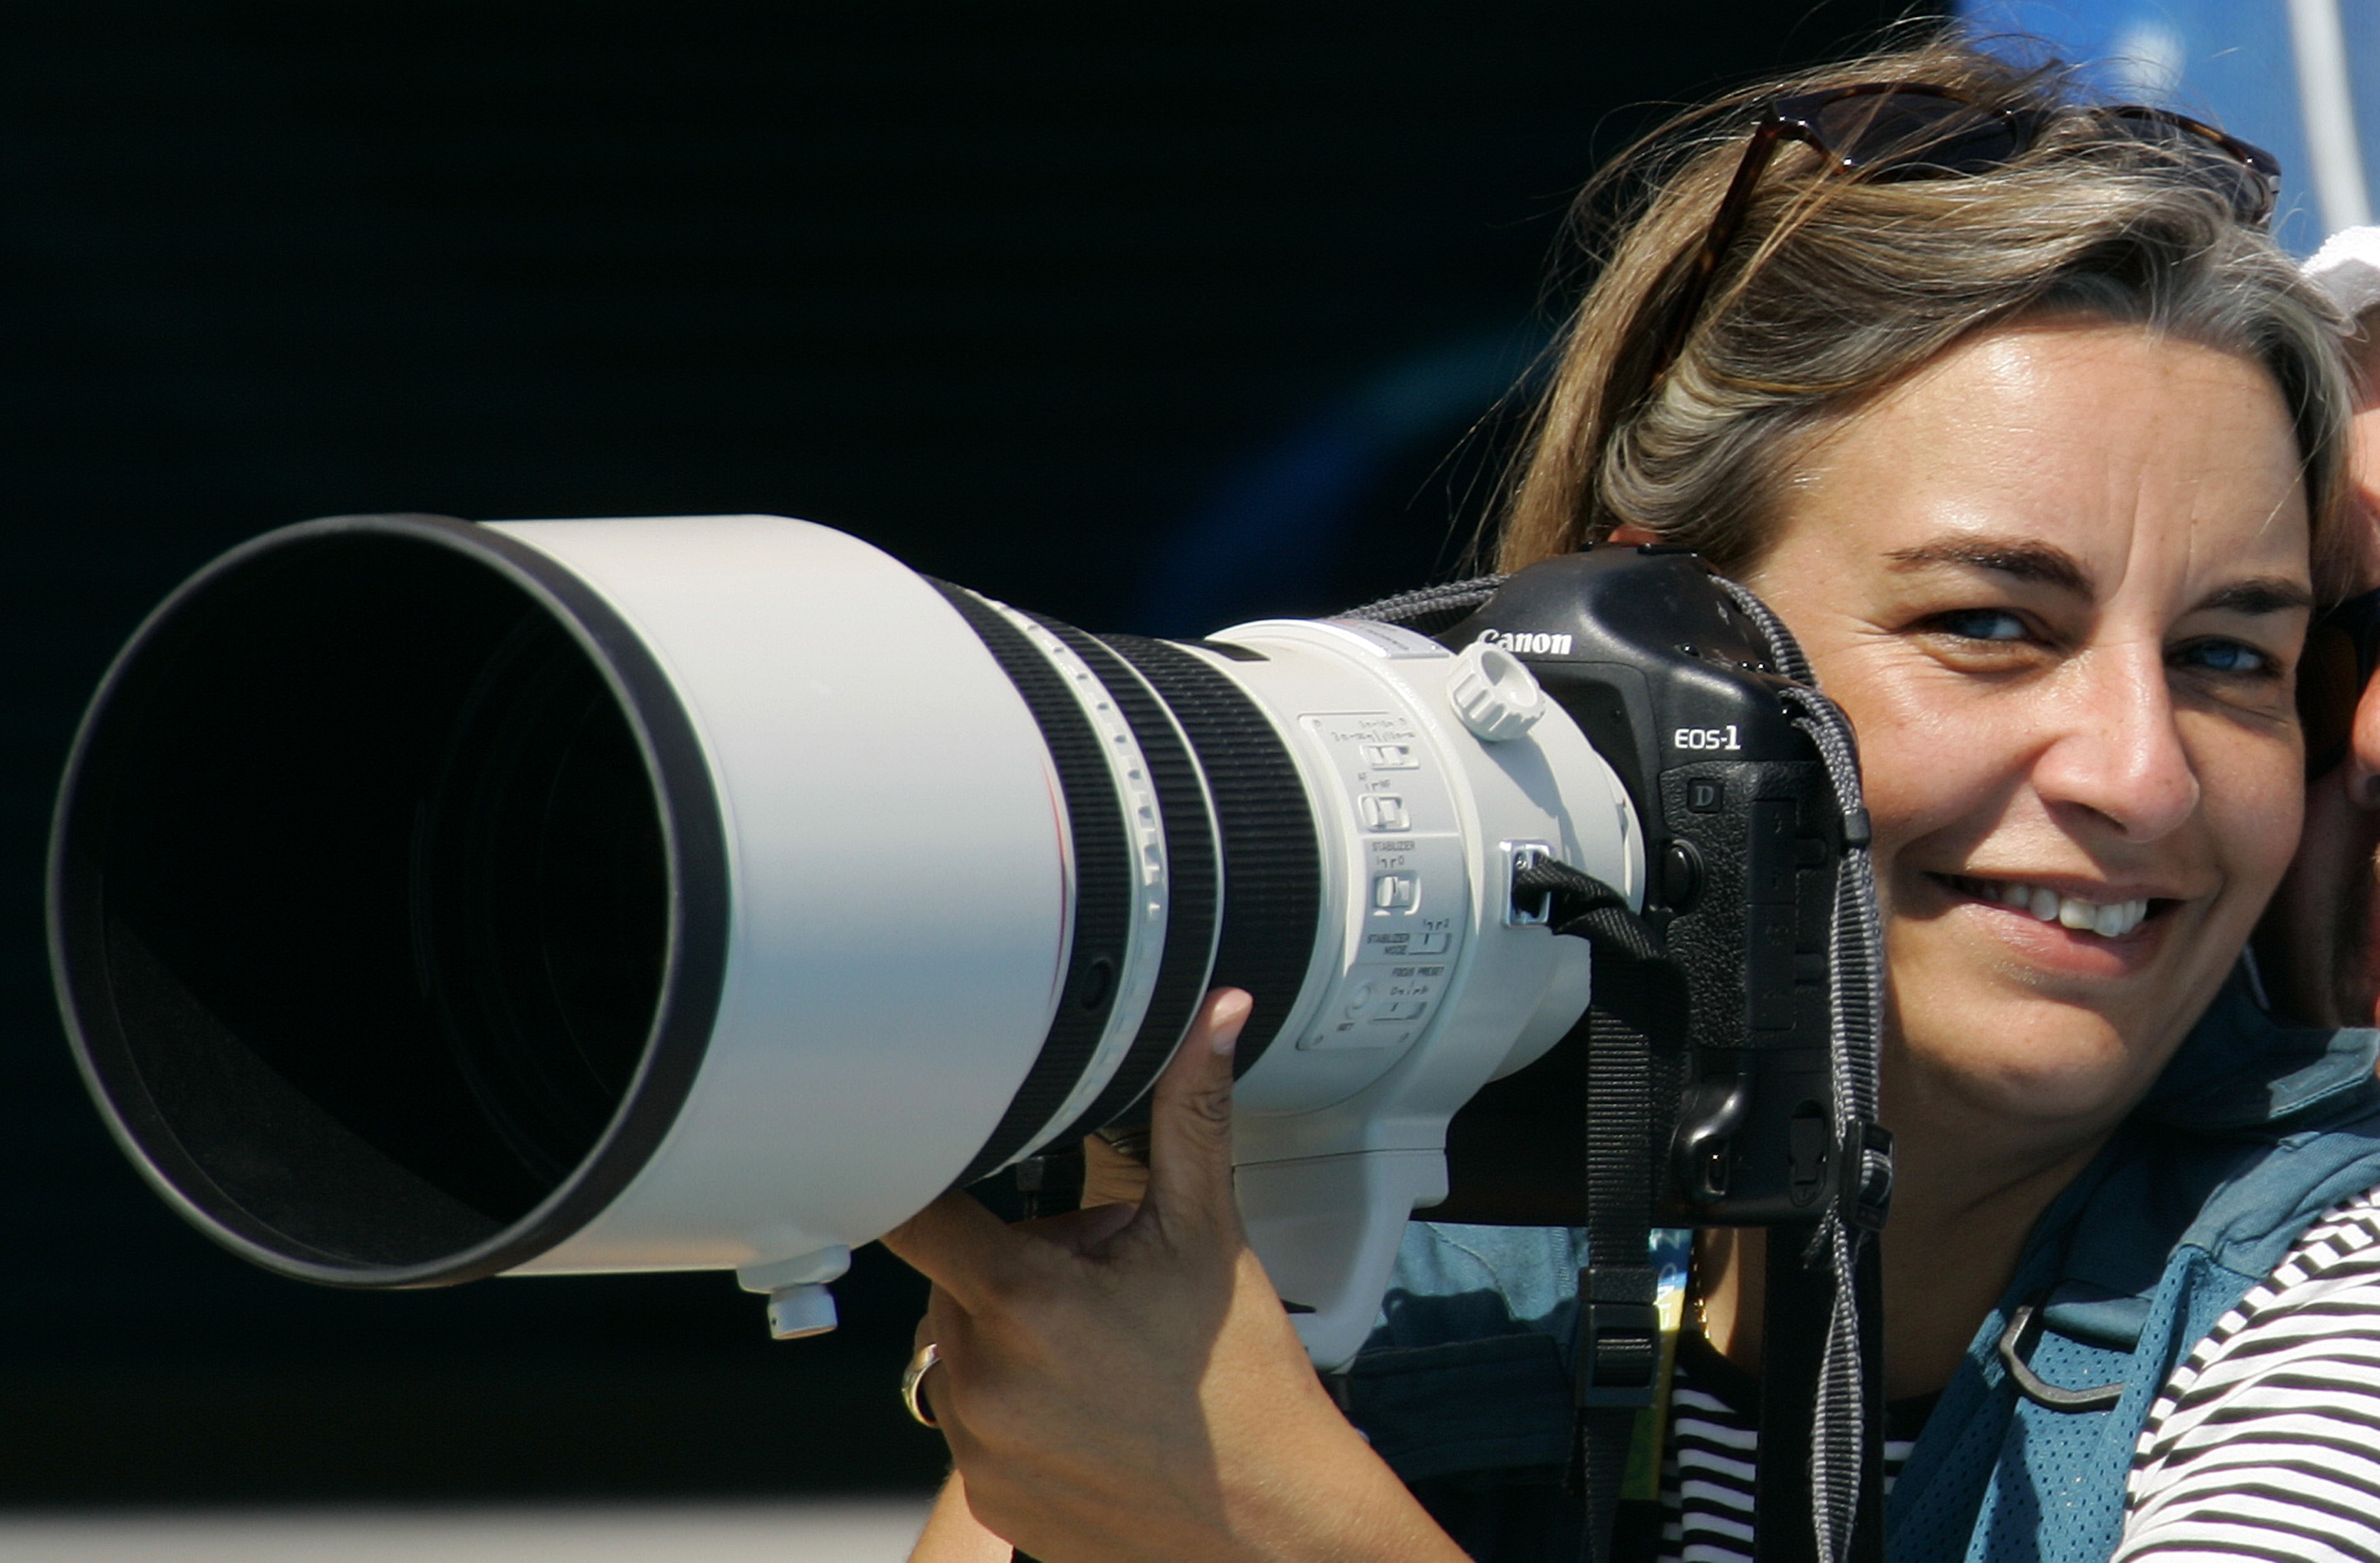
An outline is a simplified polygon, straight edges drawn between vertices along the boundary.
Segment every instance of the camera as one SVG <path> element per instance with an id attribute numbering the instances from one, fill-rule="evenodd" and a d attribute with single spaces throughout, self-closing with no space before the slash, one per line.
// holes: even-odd
<path id="1" fill-rule="evenodd" d="M 1655 1047 L 1640 1142 L 1658 1206 L 1679 1224 L 1815 1221 L 1859 1157 L 1829 1063 L 1840 876 L 1864 829 L 1790 697 L 1804 682 L 1755 604 L 1685 553 L 1607 546 L 1369 616 L 1249 623 L 1190 643 L 1092 634 L 926 577 L 844 532 L 772 515 L 504 522 L 336 516 L 268 533 L 208 565 L 155 610 L 109 671 L 79 734 L 55 815 L 49 888 L 53 968 L 81 1071 L 119 1141 L 157 1191 L 216 1242 L 275 1272 L 336 1286 L 415 1288 L 506 1274 L 734 1268 L 787 1337 L 828 1327 L 847 1254 L 933 1200 L 1132 1118 L 1213 985 L 1255 996 L 1237 1057 L 1236 1182 L 1249 1233 L 1318 1364 L 1343 1363 L 1368 1332 L 1409 1215 L 1495 1205 L 1499 1136 L 1461 1133 L 1465 1103 L 1535 1098 L 1585 1032 L 1598 959 L 1561 924 L 1548 868 L 1600 890 L 1661 951 L 1680 1024 Z"/>

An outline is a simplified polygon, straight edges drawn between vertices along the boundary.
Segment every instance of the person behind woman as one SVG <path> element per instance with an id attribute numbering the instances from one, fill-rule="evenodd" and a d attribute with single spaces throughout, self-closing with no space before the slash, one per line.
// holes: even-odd
<path id="1" fill-rule="evenodd" d="M 2117 1542 L 2133 1442 L 2168 1374 L 2325 1210 L 2380 1180 L 2370 1036 L 2282 1030 L 2228 976 L 2297 841 L 2302 775 L 2291 676 L 2311 609 L 2346 579 L 2338 497 L 2347 401 L 2334 316 L 2265 236 L 2271 185 L 2260 153 L 2183 122 L 2078 107 L 2058 82 L 1946 42 L 1805 74 L 1728 100 L 1630 163 L 1648 190 L 1572 322 L 1501 533 L 1506 570 L 1595 541 L 1682 543 L 1764 595 L 1857 726 L 1888 925 L 1890 1000 L 1883 1111 L 1899 1142 L 1899 1184 L 1883 1244 L 1887 1395 L 1927 1414 L 1888 1512 L 1894 1557 L 2105 1557 Z M 1578 1506 L 1562 1494 L 1572 1232 L 1414 1224 L 1376 1336 L 1331 1397 L 1310 1372 L 1231 1206 L 1228 1051 L 1246 999 L 1215 995 L 1159 1089 L 1146 1197 L 1014 1230 L 953 1195 L 885 1239 L 937 1284 L 920 1335 L 941 1352 L 923 1387 L 957 1461 L 918 1557 L 999 1557 L 1003 1536 L 1038 1559 L 1574 1558 Z M 1685 1374 L 1706 1428 L 1729 1420 L 1725 1375 L 1758 1368 L 1757 1234 L 1704 1235 Z M 1674 1479 L 1665 1552 L 1749 1550 L 1722 1481 Z M 2022 1397 L 1993 1343 L 2022 1303 L 2044 1302 L 2046 1329 L 2018 1355 L 2052 1388 L 2119 1387 L 2079 1412 Z"/>
<path id="2" fill-rule="evenodd" d="M 2307 818 L 2299 854 L 2259 931 L 2256 947 L 2277 1009 L 2307 1021 L 2328 1024 L 2371 1025 L 2380 1009 L 2380 700 L 2365 700 L 2360 709 L 2337 697 L 2309 714 Z M 2348 488 L 2367 516 L 2380 519 L 2380 226 L 2362 226 L 2332 235 L 2304 269 L 2351 323 L 2348 343 L 2357 401 Z M 2308 648 L 2305 683 L 2344 697 L 2372 682 L 2374 653 L 2380 644 L 2380 592 L 2344 604 Z M 2380 558 L 2374 558 L 2362 584 L 2380 587 Z"/>

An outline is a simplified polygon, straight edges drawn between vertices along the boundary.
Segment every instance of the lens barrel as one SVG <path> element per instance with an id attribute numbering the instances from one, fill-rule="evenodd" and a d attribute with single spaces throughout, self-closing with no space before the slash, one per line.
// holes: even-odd
<path id="1" fill-rule="evenodd" d="M 387 1286 L 458 1280 L 513 1267 L 552 1250 L 617 1200 L 674 1124 L 707 1054 L 727 965 L 736 877 L 715 766 L 696 729 L 701 698 L 664 671 L 647 637 L 582 572 L 501 530 L 433 516 L 341 517 L 272 535 L 214 563 L 162 608 L 121 657 L 88 719 L 61 801 L 53 878 L 57 974 L 86 1072 L 128 1148 L 203 1227 L 273 1266 L 317 1279 Z M 1048 1144 L 1108 1123 L 1145 1096 L 1209 985 L 1233 982 L 1265 996 L 1247 1030 L 1243 1068 L 1257 1060 L 1299 989 L 1320 914 L 1319 847 L 1293 761 L 1245 693 L 1162 643 L 1100 639 L 936 582 L 932 588 L 1020 703 L 1058 796 L 1033 827 L 1071 878 L 1041 961 L 1063 960 L 1047 1026 L 947 1183 L 967 1184 Z M 931 899 L 951 854 L 922 845 L 876 866 Z M 868 734 L 801 757 L 806 767 L 868 768 Z"/>
<path id="2" fill-rule="evenodd" d="M 1585 949 L 1512 915 L 1510 868 L 1521 846 L 1549 851 L 1637 895 L 1644 853 L 1619 779 L 1559 710 L 1517 743 L 1466 731 L 1452 651 L 1390 625 L 1272 621 L 1196 646 L 1087 632 L 925 577 L 842 532 L 768 515 L 496 523 L 399 515 L 335 517 L 270 533 L 211 563 L 157 609 L 115 661 L 85 719 L 58 801 L 49 879 L 53 969 L 81 1070 L 121 1144 L 157 1189 L 213 1239 L 280 1273 L 344 1286 L 433 1286 L 492 1274 L 728 1266 L 761 1290 L 810 1285 L 937 1195 L 1133 1114 L 1180 1043 L 1202 994 L 1230 984 L 1256 999 L 1238 1052 L 1242 1204 L 1269 1268 L 1314 1309 L 1300 1327 L 1342 1355 L 1362 1335 L 1406 1212 L 1442 1194 L 1444 1121 L 1487 1079 L 1543 1051 L 1586 1001 Z"/>

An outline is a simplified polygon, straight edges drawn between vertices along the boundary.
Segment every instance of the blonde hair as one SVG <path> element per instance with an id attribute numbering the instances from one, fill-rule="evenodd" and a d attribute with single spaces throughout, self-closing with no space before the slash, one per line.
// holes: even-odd
<path id="1" fill-rule="evenodd" d="M 1571 321 L 1511 485 L 1495 559 L 1505 571 L 1597 540 L 1627 524 L 1698 551 L 1722 570 L 1742 571 L 1759 558 L 1773 503 L 1800 453 L 1820 430 L 1968 334 L 2028 317 L 2070 314 L 2143 327 L 2260 361 L 2280 387 L 2296 433 L 2313 532 L 2315 586 L 2328 597 L 2345 591 L 2355 556 L 2342 505 L 2350 393 L 2338 314 L 2264 232 L 2242 222 L 2204 167 L 2208 151 L 2119 135 L 2075 102 L 2058 73 L 2021 68 L 1958 42 L 1937 42 L 1765 83 L 1684 115 L 1624 155 L 1581 199 L 1585 212 L 1617 189 L 1636 191 L 1600 274 Z M 1763 176 L 1675 362 L 1657 379 L 1652 357 L 1746 141 L 1748 110 L 1779 97 L 1878 80 L 1928 82 L 1979 103 L 2037 115 L 2041 129 L 2022 153 L 1975 174 L 1900 179 L 1836 176 L 1808 146 L 1785 142 Z"/>

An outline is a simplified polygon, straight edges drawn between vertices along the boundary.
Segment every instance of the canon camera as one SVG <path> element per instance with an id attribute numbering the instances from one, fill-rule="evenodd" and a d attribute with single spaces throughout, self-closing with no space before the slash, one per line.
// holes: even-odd
<path id="1" fill-rule="evenodd" d="M 1092 634 L 924 576 L 838 530 L 769 515 L 496 523 L 391 515 L 330 518 L 268 534 L 207 565 L 152 614 L 109 672 L 79 733 L 58 806 L 50 885 L 55 973 L 81 1069 L 120 1142 L 161 1193 L 218 1242 L 278 1273 L 338 1286 L 418 1287 L 506 1274 L 724 1268 L 768 1296 L 779 1334 L 826 1328 L 847 1255 L 933 1200 L 1132 1118 L 1211 987 L 1243 987 L 1256 1000 L 1238 1051 L 1237 1185 L 1250 1236 L 1320 1364 L 1343 1363 L 1368 1333 L 1408 1216 L 1498 1183 L 1494 1140 L 1447 1133 L 1482 1087 L 1583 1046 L 1604 947 L 1568 929 L 1573 903 L 1621 919 L 1662 974 L 1645 1101 L 1630 1109 L 1658 1206 L 1678 1223 L 1808 1220 L 1839 1192 L 1864 1126 L 1829 1070 L 1841 877 L 1865 827 L 1809 724 L 1804 673 L 1756 605 L 1686 553 L 1609 546 L 1344 618 L 1248 623 L 1192 643 Z"/>

